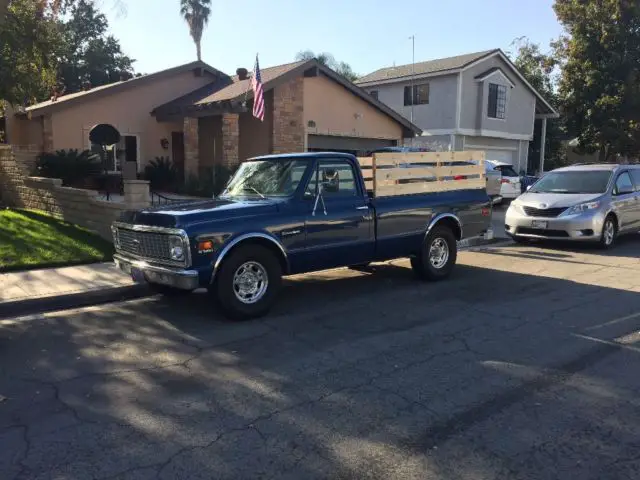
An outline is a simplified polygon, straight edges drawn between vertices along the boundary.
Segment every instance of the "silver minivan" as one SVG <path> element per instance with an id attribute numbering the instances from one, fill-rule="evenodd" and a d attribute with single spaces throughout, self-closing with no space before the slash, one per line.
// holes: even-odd
<path id="1" fill-rule="evenodd" d="M 545 174 L 524 193 L 511 203 L 505 218 L 505 232 L 515 240 L 521 242 L 530 239 L 544 239 L 597 242 L 604 248 L 610 248 L 619 234 L 640 232 L 640 165 L 622 165 L 596 164 L 594 165 L 578 165 L 557 169 Z"/>

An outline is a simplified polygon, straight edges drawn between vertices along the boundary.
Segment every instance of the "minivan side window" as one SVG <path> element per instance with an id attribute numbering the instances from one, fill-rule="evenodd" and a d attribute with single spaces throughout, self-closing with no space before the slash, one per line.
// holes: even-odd
<path id="1" fill-rule="evenodd" d="M 640 169 L 636 169 L 630 170 L 630 173 L 632 178 L 635 185 L 636 191 L 640 191 Z"/>
<path id="2" fill-rule="evenodd" d="M 617 177 L 615 185 L 614 194 L 619 194 L 623 192 L 633 192 L 634 188 L 633 183 L 630 176 L 628 172 L 623 172 Z"/>

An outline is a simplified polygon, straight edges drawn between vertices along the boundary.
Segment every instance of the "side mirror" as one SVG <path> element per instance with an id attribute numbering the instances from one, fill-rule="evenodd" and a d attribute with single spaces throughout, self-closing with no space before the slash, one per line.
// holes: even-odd
<path id="1" fill-rule="evenodd" d="M 624 195 L 634 193 L 634 189 L 629 186 L 626 186 L 622 188 L 618 187 L 615 187 L 613 193 L 614 196 Z"/>

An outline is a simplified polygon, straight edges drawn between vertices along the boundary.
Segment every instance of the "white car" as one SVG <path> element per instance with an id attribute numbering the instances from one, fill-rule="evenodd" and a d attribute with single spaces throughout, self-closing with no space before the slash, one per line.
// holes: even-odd
<path id="1" fill-rule="evenodd" d="M 515 199 L 521 195 L 521 181 L 520 177 L 511 164 L 490 160 L 486 160 L 486 163 L 493 165 L 494 169 L 501 172 L 501 177 L 500 196 L 505 199 Z"/>

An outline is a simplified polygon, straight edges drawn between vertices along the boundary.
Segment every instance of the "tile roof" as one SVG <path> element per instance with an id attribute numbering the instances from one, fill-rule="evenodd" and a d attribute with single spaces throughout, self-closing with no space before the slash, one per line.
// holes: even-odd
<path id="1" fill-rule="evenodd" d="M 149 74 L 134 77 L 128 80 L 116 82 L 100 86 L 84 91 L 77 92 L 60 96 L 55 102 L 49 100 L 32 105 L 25 108 L 25 112 L 34 112 L 65 104 L 70 101 L 80 100 L 84 97 L 88 97 L 107 90 L 116 90 L 142 84 L 157 78 L 167 77 L 166 76 L 199 68 L 214 74 L 221 75 L 223 73 L 201 61 L 192 62 Z"/>
<path id="2" fill-rule="evenodd" d="M 239 80 L 238 76 L 233 76 L 231 79 L 233 83 L 193 103 L 197 105 L 201 105 L 228 100 L 232 100 L 242 96 L 247 92 L 251 92 L 251 87 L 250 80 Z M 308 62 L 307 60 L 261 69 L 261 77 L 264 85 Z"/>
<path id="3" fill-rule="evenodd" d="M 358 79 L 355 83 L 358 84 L 381 81 L 410 76 L 412 75 L 412 68 L 415 75 L 427 74 L 460 69 L 472 62 L 499 51 L 498 49 L 484 51 L 428 61 L 412 64 L 379 69 Z"/>

